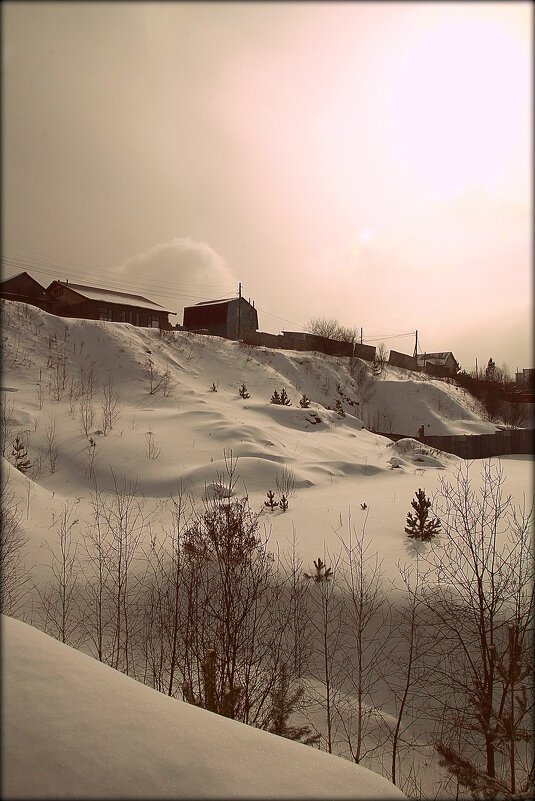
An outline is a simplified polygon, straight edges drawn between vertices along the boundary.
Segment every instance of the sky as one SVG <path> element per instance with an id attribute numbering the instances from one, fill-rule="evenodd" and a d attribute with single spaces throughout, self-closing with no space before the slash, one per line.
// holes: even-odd
<path id="1" fill-rule="evenodd" d="M 183 307 L 203 300 L 236 295 L 241 281 L 243 295 L 256 303 L 261 331 L 302 330 L 313 316 L 332 318 L 363 331 L 363 341 L 413 354 L 416 329 L 421 352 L 451 350 L 467 371 L 492 359 L 512 372 L 532 365 L 532 3 L 513 3 L 47 3 L 2 3 L 2 278 L 26 270 L 43 283 L 59 278 L 142 293 L 178 314 L 170 320 L 181 323 Z"/>

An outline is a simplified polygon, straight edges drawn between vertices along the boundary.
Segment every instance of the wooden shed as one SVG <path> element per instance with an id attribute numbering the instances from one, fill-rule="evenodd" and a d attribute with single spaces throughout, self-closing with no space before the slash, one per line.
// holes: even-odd
<path id="1" fill-rule="evenodd" d="M 53 312 L 61 316 L 97 320 L 128 323 L 138 326 L 171 330 L 168 315 L 175 313 L 148 299 L 143 296 L 112 290 L 63 281 L 55 280 L 47 287 L 47 291 L 55 302 Z"/>
<path id="2" fill-rule="evenodd" d="M 241 339 L 245 332 L 258 329 L 258 316 L 254 304 L 242 297 L 229 298 L 210 301 L 203 301 L 195 305 L 184 308 L 183 327 L 191 331 L 201 331 L 205 333 L 224 337 L 235 340 Z"/>
<path id="3" fill-rule="evenodd" d="M 455 377 L 460 368 L 459 364 L 451 352 L 438 352 L 436 353 L 431 353 L 417 354 L 416 358 L 419 370 L 425 370 L 428 374 L 440 377 Z"/>
<path id="4" fill-rule="evenodd" d="M 52 303 L 51 299 L 45 287 L 26 272 L 22 272 L 0 282 L 0 297 L 10 300 L 18 301 L 33 305 L 47 311 L 51 311 Z"/>

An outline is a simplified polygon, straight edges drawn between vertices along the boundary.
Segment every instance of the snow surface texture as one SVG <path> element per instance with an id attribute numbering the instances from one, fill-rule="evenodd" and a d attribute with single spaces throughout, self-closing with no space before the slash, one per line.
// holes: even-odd
<path id="1" fill-rule="evenodd" d="M 2 799 L 13 798 L 304 798 L 392 799 L 405 797 L 390 782 L 370 771 L 348 761 L 268 733 L 170 698 L 63 644 L 20 621 L 2 615 Z"/>

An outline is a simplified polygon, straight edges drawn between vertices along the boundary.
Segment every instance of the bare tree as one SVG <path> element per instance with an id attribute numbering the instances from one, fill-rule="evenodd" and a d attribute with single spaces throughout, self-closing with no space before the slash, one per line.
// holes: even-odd
<path id="1" fill-rule="evenodd" d="M 487 797 L 530 793 L 533 789 L 533 754 L 530 748 L 529 720 L 533 709 L 533 671 L 532 662 L 534 603 L 534 548 L 532 536 L 532 509 L 514 507 L 510 497 L 503 494 L 503 470 L 489 462 L 483 464 L 479 490 L 473 490 L 468 466 L 459 468 L 455 482 L 442 481 L 433 508 L 445 530 L 440 542 L 423 556 L 427 566 L 423 579 L 423 598 L 434 625 L 433 642 L 443 668 L 435 671 L 435 683 L 441 685 L 442 717 L 447 721 L 455 716 L 459 706 L 467 710 L 460 745 L 449 734 L 447 725 L 443 726 L 437 747 L 445 766 L 464 786 Z"/>
<path id="2" fill-rule="evenodd" d="M 344 620 L 348 630 L 343 644 L 345 665 L 350 666 L 348 691 L 339 705 L 341 722 L 352 757 L 357 764 L 369 753 L 363 744 L 366 731 L 377 726 L 373 698 L 382 671 L 385 649 L 385 634 L 388 608 L 382 584 L 382 568 L 377 553 L 371 553 L 365 534 L 369 510 L 368 506 L 361 530 L 356 532 L 349 509 L 348 516 L 348 533 L 346 538 L 340 537 L 342 548 L 342 559 L 339 572 L 340 578 L 338 582 L 344 605 Z M 356 697 L 356 706 L 352 701 Z"/>
<path id="3" fill-rule="evenodd" d="M 325 709 L 327 734 L 325 739 L 328 753 L 332 753 L 334 738 L 334 724 L 339 691 L 339 673 L 336 668 L 342 637 L 342 606 L 340 597 L 335 590 L 335 579 L 340 561 L 340 556 L 333 561 L 334 568 L 328 565 L 320 558 L 314 561 L 314 572 L 303 574 L 310 584 L 311 617 L 310 621 L 313 637 L 313 650 L 311 662 L 312 675 L 322 683 L 323 690 L 319 703 Z M 324 553 L 324 559 L 329 558 Z"/>
<path id="4" fill-rule="evenodd" d="M 8 486 L 10 467 L 0 476 L 0 508 L 1 514 L 0 537 L 0 610 L 3 614 L 12 615 L 20 614 L 23 602 L 31 589 L 31 579 L 30 574 L 25 565 L 24 552 L 28 539 L 20 525 L 21 517 L 21 511 L 13 492 Z"/>
<path id="5" fill-rule="evenodd" d="M 66 504 L 56 526 L 57 536 L 55 547 L 47 546 L 51 556 L 50 568 L 52 575 L 51 583 L 43 590 L 39 592 L 43 609 L 43 626 L 45 631 L 50 633 L 62 642 L 72 644 L 75 648 L 81 643 L 81 636 L 78 627 L 78 607 L 79 564 L 77 558 L 78 546 L 72 532 L 79 522 L 74 516 L 75 504 Z"/>
<path id="6" fill-rule="evenodd" d="M 334 340 L 355 343 L 359 341 L 360 334 L 358 327 L 348 327 L 341 325 L 335 318 L 325 318 L 313 318 L 308 321 L 305 326 L 305 330 L 312 334 Z"/>

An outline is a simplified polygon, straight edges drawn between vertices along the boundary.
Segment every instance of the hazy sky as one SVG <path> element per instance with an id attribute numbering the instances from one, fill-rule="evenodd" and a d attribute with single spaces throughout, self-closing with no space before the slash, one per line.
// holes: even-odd
<path id="1" fill-rule="evenodd" d="M 493 359 L 511 369 L 532 366 L 532 3 L 90 3 L 2 2 L 3 278 L 26 269 L 45 284 L 56 277 L 141 292 L 180 314 L 190 302 L 236 294 L 241 280 L 245 297 L 256 300 L 261 331 L 299 330 L 311 316 L 335 317 L 348 326 L 363 327 L 364 339 L 412 354 L 415 337 L 387 338 L 417 330 L 422 351 L 452 350 L 466 370 Z"/>

